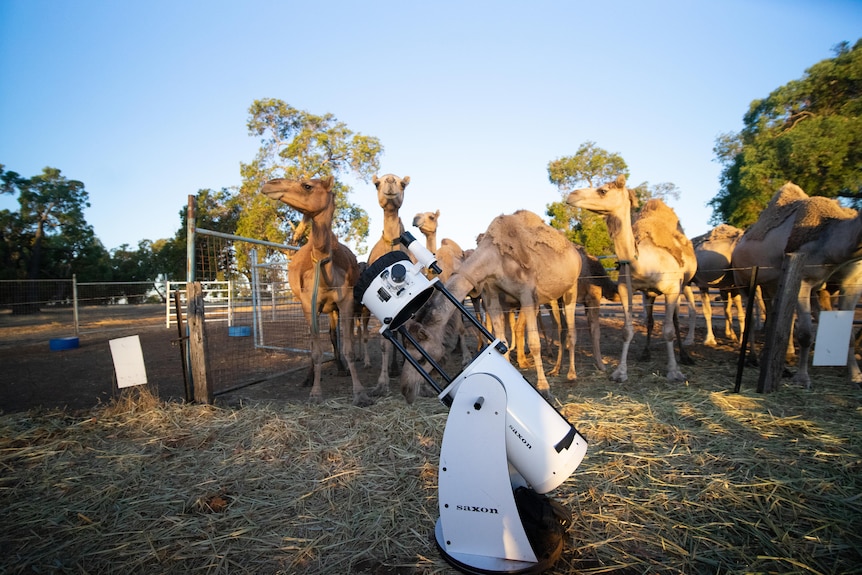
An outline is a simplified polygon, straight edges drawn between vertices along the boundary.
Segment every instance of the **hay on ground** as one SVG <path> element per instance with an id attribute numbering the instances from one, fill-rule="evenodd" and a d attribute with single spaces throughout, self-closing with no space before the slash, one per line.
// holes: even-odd
<path id="1" fill-rule="evenodd" d="M 0 517 L 0 573 L 286 573 L 427 574 L 452 572 L 436 551 L 431 534 L 437 517 L 436 472 L 446 410 L 431 398 L 407 407 L 400 397 L 385 398 L 369 409 L 352 407 L 347 398 L 318 405 L 247 405 L 234 408 L 162 403 L 142 393 L 84 413 L 44 412 L 0 416 Z M 731 394 L 732 381 L 720 378 L 698 385 L 672 385 L 648 373 L 635 383 L 610 384 L 604 375 L 587 376 L 567 388 L 558 385 L 559 408 L 591 442 L 584 464 L 552 495 L 575 513 L 563 556 L 551 573 L 833 573 L 862 573 L 862 398 L 838 376 L 807 391 L 790 387 L 765 396 L 750 392 Z"/>

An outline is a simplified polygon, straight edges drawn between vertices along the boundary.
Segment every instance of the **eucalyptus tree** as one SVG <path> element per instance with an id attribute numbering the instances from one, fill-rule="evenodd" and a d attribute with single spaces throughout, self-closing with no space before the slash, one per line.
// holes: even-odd
<path id="1" fill-rule="evenodd" d="M 343 180 L 349 175 L 366 182 L 379 171 L 383 148 L 377 138 L 353 132 L 332 114 L 317 115 L 297 109 L 278 99 L 255 100 L 250 108 L 247 126 L 249 135 L 260 138 L 260 148 L 251 163 L 241 163 L 242 183 L 235 201 L 241 206 L 237 229 L 239 235 L 281 243 L 295 240 L 302 243 L 302 216 L 284 204 L 272 201 L 259 193 L 262 184 L 270 178 L 307 178 L 333 176 L 335 180 L 336 208 L 333 225 L 335 232 L 343 242 L 359 245 L 368 236 L 368 213 L 348 200 L 352 188 Z"/>
<path id="2" fill-rule="evenodd" d="M 791 81 L 770 93 L 766 98 L 753 101 L 743 119 L 743 129 L 738 133 L 721 134 L 716 140 L 714 151 L 717 160 L 722 166 L 720 191 L 709 203 L 713 210 L 712 223 L 726 222 L 743 229 L 754 222 L 773 194 L 787 181 L 792 181 L 809 194 L 843 199 L 859 208 L 862 203 L 862 77 L 862 39 L 851 48 L 845 41 L 834 48 L 835 57 L 815 64 L 806 70 L 802 78 Z"/>
<path id="3" fill-rule="evenodd" d="M 0 165 L 0 193 L 17 195 L 18 211 L 4 210 L 0 216 L 0 247 L 3 266 L 2 275 L 4 279 L 21 279 L 68 278 L 81 272 L 81 280 L 107 279 L 99 276 L 103 272 L 109 273 L 107 262 L 107 252 L 95 236 L 84 215 L 84 209 L 89 207 L 89 196 L 82 182 L 65 178 L 59 169 L 46 167 L 41 174 L 27 178 Z M 15 313 L 29 313 L 38 311 L 38 294 L 29 291 L 16 296 Z"/>

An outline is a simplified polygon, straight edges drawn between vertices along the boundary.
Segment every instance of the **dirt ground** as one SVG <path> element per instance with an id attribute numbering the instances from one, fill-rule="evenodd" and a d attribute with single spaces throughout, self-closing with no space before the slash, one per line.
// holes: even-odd
<path id="1" fill-rule="evenodd" d="M 110 400 L 117 394 L 112 357 L 108 341 L 114 338 L 137 334 L 140 338 L 149 385 L 164 400 L 182 400 L 187 396 L 177 327 L 165 328 L 164 307 L 156 311 L 126 310 L 125 317 L 117 317 L 116 307 L 107 311 L 104 319 L 90 322 L 79 336 L 80 346 L 76 349 L 50 351 L 49 338 L 68 336 L 68 331 L 47 319 L 42 326 L 15 326 L 8 316 L 0 320 L 0 413 L 20 412 L 36 408 L 87 409 Z M 290 402 L 307 400 L 309 389 L 303 385 L 310 361 L 306 355 L 275 353 L 267 355 L 267 361 L 278 362 L 282 375 L 263 382 L 238 386 L 232 391 L 217 392 L 215 404 L 230 405 L 252 402 Z M 689 351 L 696 363 L 683 369 L 692 382 L 709 380 L 719 373 L 734 380 L 739 359 L 737 346 L 720 335 L 724 330 L 715 330 L 720 345 L 712 349 L 701 345 L 705 331 L 703 318 L 699 316 L 696 343 Z M 630 381 L 665 373 L 664 343 L 657 338 L 657 327 L 652 340 L 650 362 L 637 361 L 645 342 L 645 331 L 638 321 L 638 329 L 630 351 L 629 364 Z M 602 353 L 610 370 L 618 364 L 620 349 L 620 314 L 612 310 L 602 314 Z M 580 377 L 601 377 L 594 366 L 583 314 L 579 311 L 576 365 Z M 338 375 L 334 361 L 323 366 L 324 397 L 351 400 L 350 377 Z M 370 345 L 374 367 L 365 368 L 358 362 L 360 380 L 369 388 L 375 385 L 379 372 L 380 345 L 376 339 Z M 565 367 L 562 377 L 549 377 L 551 388 L 562 392 L 578 383 L 565 381 Z M 741 385 L 756 387 L 758 371 L 754 368 L 746 368 Z M 846 370 L 842 368 L 818 368 L 821 374 L 841 377 Z M 529 381 L 535 382 L 535 369 L 521 370 Z M 397 379 L 393 378 L 390 385 L 393 393 L 399 393 Z M 545 356 L 545 369 L 549 370 L 554 358 Z M 233 358 L 227 354 L 218 361 L 229 363 Z M 719 316 L 714 318 L 716 326 L 722 325 L 723 319 Z M 459 373 L 456 363 L 451 373 Z M 232 386 L 221 384 L 224 391 Z"/>

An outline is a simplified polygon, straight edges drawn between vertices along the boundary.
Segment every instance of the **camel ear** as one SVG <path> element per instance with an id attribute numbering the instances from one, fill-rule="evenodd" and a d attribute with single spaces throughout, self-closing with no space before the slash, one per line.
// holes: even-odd
<path id="1" fill-rule="evenodd" d="M 632 208 L 636 208 L 639 206 L 639 202 L 636 194 L 634 190 L 632 189 L 628 189 L 630 200 L 630 201 Z"/>
<path id="2" fill-rule="evenodd" d="M 377 176 L 378 175 L 374 175 L 372 179 L 373 184 L 377 187 L 379 183 L 379 180 Z"/>
<path id="3" fill-rule="evenodd" d="M 616 187 L 623 188 L 626 186 L 626 178 L 624 175 L 620 175 L 616 178 L 615 183 Z"/>
<path id="4" fill-rule="evenodd" d="M 334 178 L 332 175 L 330 175 L 326 177 L 320 179 L 322 185 L 327 189 L 331 189 L 333 184 Z"/>
<path id="5" fill-rule="evenodd" d="M 409 176 L 405 176 L 402 180 L 402 189 L 406 188 L 406 187 L 410 182 L 410 178 Z"/>
<path id="6" fill-rule="evenodd" d="M 440 213 L 440 210 L 438 209 L 435 214 L 435 217 L 439 217 Z"/>

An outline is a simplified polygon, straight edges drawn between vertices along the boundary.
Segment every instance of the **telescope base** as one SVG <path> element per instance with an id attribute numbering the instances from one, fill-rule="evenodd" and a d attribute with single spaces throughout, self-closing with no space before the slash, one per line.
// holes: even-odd
<path id="1" fill-rule="evenodd" d="M 543 561 L 531 562 L 513 560 L 454 552 L 447 552 L 443 536 L 441 523 L 438 518 L 435 529 L 435 538 L 441 557 L 452 566 L 463 573 L 481 575 L 506 574 L 537 574 L 551 569 L 556 562 L 557 556 Z M 561 540 L 559 552 L 563 549 Z"/>

